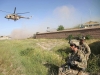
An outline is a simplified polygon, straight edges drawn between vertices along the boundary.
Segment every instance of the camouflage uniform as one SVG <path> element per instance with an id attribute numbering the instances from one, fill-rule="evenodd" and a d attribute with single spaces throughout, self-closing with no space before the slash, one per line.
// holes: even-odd
<path id="1" fill-rule="evenodd" d="M 89 58 L 89 54 L 90 56 L 91 52 L 90 48 L 87 43 L 84 42 L 83 44 L 80 44 L 79 49 L 83 51 L 82 52 L 85 54 L 87 61 Z"/>
<path id="2" fill-rule="evenodd" d="M 59 69 L 59 71 L 58 75 L 77 75 L 80 70 L 82 71 L 86 69 L 87 67 L 87 61 L 85 56 L 82 51 L 78 49 L 77 52 L 71 52 L 71 53 L 68 58 L 66 64 L 62 65 Z M 79 43 L 79 42 L 78 41 L 78 43 Z"/>

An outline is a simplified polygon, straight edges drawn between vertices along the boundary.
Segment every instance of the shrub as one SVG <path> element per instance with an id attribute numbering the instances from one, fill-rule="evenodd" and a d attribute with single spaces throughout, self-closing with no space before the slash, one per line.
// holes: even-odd
<path id="1" fill-rule="evenodd" d="M 64 30 L 64 26 L 62 25 L 60 25 L 57 29 L 57 31 Z"/>
<path id="2" fill-rule="evenodd" d="M 85 37 L 87 40 L 92 39 L 92 36 L 90 35 L 86 35 Z"/>
<path id="3" fill-rule="evenodd" d="M 100 70 L 100 55 L 96 55 L 92 54 L 91 53 L 90 58 L 88 62 L 88 64 L 87 71 L 91 73 L 93 75 L 94 74 L 98 75 L 97 74 Z"/>
<path id="4" fill-rule="evenodd" d="M 70 34 L 67 38 L 67 40 L 73 39 L 73 36 L 71 35 Z"/>

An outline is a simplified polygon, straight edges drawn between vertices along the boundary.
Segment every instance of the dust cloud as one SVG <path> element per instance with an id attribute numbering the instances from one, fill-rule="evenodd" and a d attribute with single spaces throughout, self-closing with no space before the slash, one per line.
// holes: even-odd
<path id="1" fill-rule="evenodd" d="M 24 39 L 32 37 L 34 33 L 32 32 L 28 29 L 20 28 L 22 29 L 16 29 L 12 31 L 11 35 L 10 35 L 12 39 Z"/>

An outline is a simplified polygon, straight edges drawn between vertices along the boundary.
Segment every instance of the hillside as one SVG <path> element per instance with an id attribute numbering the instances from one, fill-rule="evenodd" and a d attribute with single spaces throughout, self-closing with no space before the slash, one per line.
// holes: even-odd
<path id="1" fill-rule="evenodd" d="M 64 39 L 27 39 L 25 40 L 0 40 L 0 75 L 57 75 L 58 67 L 65 63 L 64 58 L 67 57 L 69 50 L 70 50 L 69 47 L 68 41 Z M 89 64 L 88 67 L 87 71 L 91 73 L 92 74 L 94 74 L 100 71 L 100 63 L 98 63 L 100 60 L 100 56 L 99 58 L 100 50 L 99 52 L 100 46 L 100 39 L 93 39 L 91 40 L 86 40 L 86 42 L 90 45 L 92 52 L 91 56 L 88 63 Z"/>

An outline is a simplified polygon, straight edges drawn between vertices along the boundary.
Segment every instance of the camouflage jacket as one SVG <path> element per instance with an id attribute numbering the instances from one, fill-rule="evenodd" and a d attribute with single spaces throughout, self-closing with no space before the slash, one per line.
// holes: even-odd
<path id="1" fill-rule="evenodd" d="M 72 62 L 72 61 L 76 63 L 74 64 L 78 66 L 75 66 L 82 69 L 86 69 L 87 67 L 87 62 L 86 58 L 84 54 L 81 50 L 78 50 L 77 53 L 74 52 L 69 55 L 67 62 L 68 63 Z"/>
<path id="2" fill-rule="evenodd" d="M 87 56 L 89 56 L 91 53 L 90 47 L 86 44 L 88 43 L 84 43 L 78 47 L 80 48 L 78 49 L 82 50 L 83 53 Z"/>

